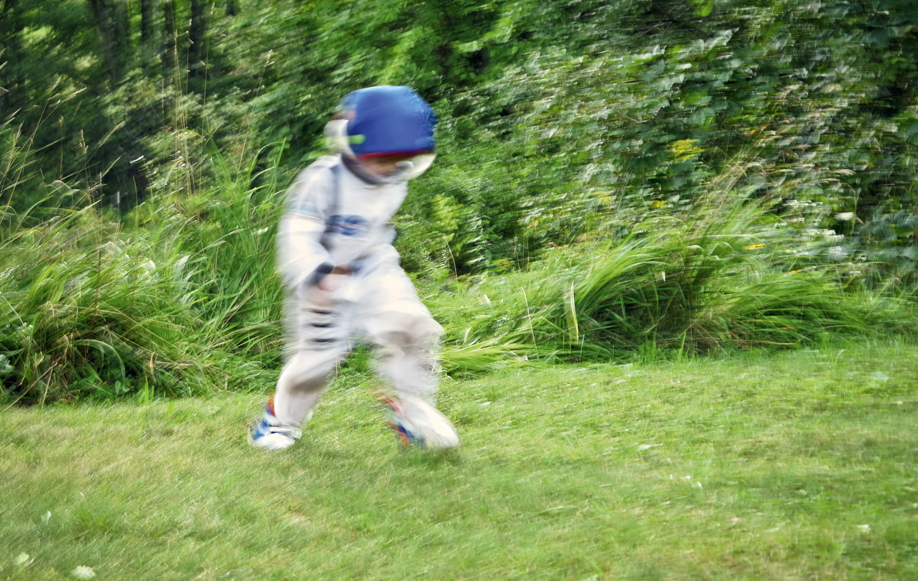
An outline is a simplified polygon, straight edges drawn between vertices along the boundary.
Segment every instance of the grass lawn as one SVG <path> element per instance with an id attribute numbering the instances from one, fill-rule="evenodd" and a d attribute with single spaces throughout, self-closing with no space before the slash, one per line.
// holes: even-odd
<path id="1" fill-rule="evenodd" d="M 222 394 L 207 399 L 58 406 L 0 411 L 0 579 L 75 579 L 93 573 L 98 580 L 337 579 L 733 579 L 918 579 L 918 346 L 864 344 L 778 354 L 625 366 L 529 366 L 474 379 L 444 381 L 440 407 L 454 420 L 464 441 L 461 450 L 447 454 L 399 449 L 379 416 L 371 378 L 354 373 L 336 380 L 297 447 L 276 454 L 253 449 L 245 443 L 245 427 L 260 411 L 263 395 Z"/>

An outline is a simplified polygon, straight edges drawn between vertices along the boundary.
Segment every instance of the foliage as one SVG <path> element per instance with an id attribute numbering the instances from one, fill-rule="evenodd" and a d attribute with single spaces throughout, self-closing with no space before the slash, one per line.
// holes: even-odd
<path id="1" fill-rule="evenodd" d="M 649 216 L 685 212 L 694 198 L 734 172 L 737 159 L 754 171 L 738 180 L 735 185 L 812 210 L 796 218 L 800 227 L 830 229 L 839 226 L 834 216 L 852 214 L 862 221 L 892 209 L 914 213 L 913 128 L 913 95 L 892 95 L 883 88 L 883 75 L 909 75 L 911 64 L 889 73 L 878 60 L 891 56 L 869 41 L 882 17 L 865 5 L 780 3 L 767 7 L 738 2 L 721 4 L 709 20 L 687 24 L 685 12 L 666 14 L 673 19 L 663 31 L 637 39 L 637 30 L 650 24 L 607 7 L 591 17 L 616 19 L 618 34 L 633 33 L 628 39 L 606 37 L 577 51 L 555 44 L 527 54 L 489 80 L 453 98 L 448 133 L 461 137 L 452 150 L 464 152 L 458 164 L 478 178 L 484 193 L 473 201 L 490 220 L 487 235 L 515 246 L 503 248 L 504 256 L 524 263 L 539 249 L 564 244 L 611 229 L 614 236 L 626 235 Z M 911 24 L 885 31 L 906 43 L 913 42 Z M 894 21 L 901 25 L 908 19 L 904 14 Z"/>
<path id="2" fill-rule="evenodd" d="M 159 246 L 157 238 L 133 239 L 124 236 L 119 224 L 91 206 L 28 228 L 20 228 L 0 242 L 0 259 L 5 266 L 0 283 L 0 353 L 6 366 L 2 375 L 2 393 L 15 400 L 42 401 L 88 395 L 116 396 L 153 386 L 164 393 L 185 395 L 204 392 L 210 378 L 201 346 L 188 341 L 187 330 L 200 324 L 191 307 L 197 298 L 181 268 L 184 263 Z M 165 238 L 179 232 L 165 229 L 159 233 Z"/>
<path id="3" fill-rule="evenodd" d="M 250 167 L 236 174 L 216 152 L 212 158 L 222 178 L 221 196 L 167 197 L 139 206 L 127 218 L 128 227 L 96 204 L 76 210 L 60 209 L 55 216 L 28 227 L 28 216 L 7 214 L 8 227 L 0 241 L 0 262 L 6 266 L 0 278 L 0 354 L 4 361 L 0 397 L 30 402 L 98 395 L 104 397 L 143 392 L 179 395 L 209 392 L 216 385 L 245 390 L 266 385 L 263 369 L 276 366 L 279 356 L 280 289 L 273 272 L 273 229 L 278 217 L 277 186 L 268 170 L 256 176 Z M 249 186 L 256 177 L 264 182 L 262 186 Z"/>
<path id="4" fill-rule="evenodd" d="M 458 345 L 493 342 L 497 336 L 501 342 L 514 345 L 513 352 L 539 358 L 574 360 L 609 359 L 628 360 L 659 350 L 686 354 L 739 347 L 787 346 L 819 342 L 829 335 L 865 335 L 883 328 L 889 332 L 914 333 L 912 308 L 845 290 L 842 282 L 851 280 L 842 268 L 812 263 L 811 255 L 830 242 L 800 238 L 792 228 L 763 220 L 769 206 L 737 200 L 717 200 L 718 204 L 694 205 L 684 222 L 673 224 L 672 218 L 645 225 L 644 232 L 623 242 L 603 242 L 556 251 L 524 273 L 482 281 L 464 294 L 465 313 L 454 304 L 441 311 Z M 473 296 L 481 297 L 478 306 L 468 300 Z"/>
<path id="5" fill-rule="evenodd" d="M 1 1 L 0 12 L 0 215 L 5 290 L 3 387 L 8 397 L 30 400 L 78 395 L 97 383 L 107 390 L 197 392 L 205 380 L 236 387 L 265 385 L 280 359 L 280 291 L 272 270 L 273 237 L 283 189 L 293 174 L 322 153 L 321 130 L 338 98 L 348 90 L 379 83 L 410 84 L 432 103 L 440 119 L 438 163 L 418 181 L 396 220 L 404 266 L 429 293 L 432 308 L 449 329 L 443 364 L 453 374 L 494 368 L 532 358 L 633 358 L 668 349 L 684 353 L 742 346 L 811 344 L 830 334 L 912 333 L 918 274 L 918 202 L 914 155 L 918 140 L 917 66 L 918 12 L 909 0 L 794 2 L 675 0 L 636 2 L 494 0 L 485 4 L 454 0 L 407 4 L 400 0 L 315 2 L 231 0 L 207 6 L 198 0 Z M 84 280 L 76 297 L 62 290 Z M 139 292 L 155 297 L 140 305 Z"/>

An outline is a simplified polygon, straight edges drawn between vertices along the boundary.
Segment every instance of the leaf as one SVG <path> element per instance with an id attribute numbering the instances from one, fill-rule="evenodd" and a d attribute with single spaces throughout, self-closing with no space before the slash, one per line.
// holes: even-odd
<path id="1" fill-rule="evenodd" d="M 708 17 L 711 13 L 713 9 L 714 5 L 714 1 L 710 0 L 709 2 L 698 7 L 695 12 L 696 16 L 703 18 Z"/>

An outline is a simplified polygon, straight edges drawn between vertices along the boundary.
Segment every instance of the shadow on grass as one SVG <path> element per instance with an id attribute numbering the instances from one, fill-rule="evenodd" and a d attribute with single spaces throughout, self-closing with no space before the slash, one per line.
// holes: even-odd
<path id="1" fill-rule="evenodd" d="M 418 467 L 433 468 L 448 466 L 453 467 L 463 465 L 463 457 L 460 449 L 449 449 L 443 450 L 415 448 L 399 448 L 398 453 L 394 456 L 394 460 L 398 463 L 405 466 L 414 468 Z"/>

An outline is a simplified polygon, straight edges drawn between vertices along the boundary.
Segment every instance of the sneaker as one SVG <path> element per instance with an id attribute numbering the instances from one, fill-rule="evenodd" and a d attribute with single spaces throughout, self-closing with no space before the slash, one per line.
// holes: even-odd
<path id="1" fill-rule="evenodd" d="M 438 448 L 439 449 L 454 448 L 459 446 L 459 437 L 451 422 L 437 409 L 418 398 L 406 395 L 401 397 L 388 396 L 380 397 L 380 401 L 387 406 L 387 412 L 389 427 L 393 430 L 400 445 L 404 447 Z"/>
<path id="2" fill-rule="evenodd" d="M 262 418 L 252 426 L 248 439 L 249 444 L 269 450 L 281 450 L 293 445 L 301 437 L 301 430 L 297 428 L 283 424 L 274 414 L 273 401 L 269 400 L 265 407 Z"/>

